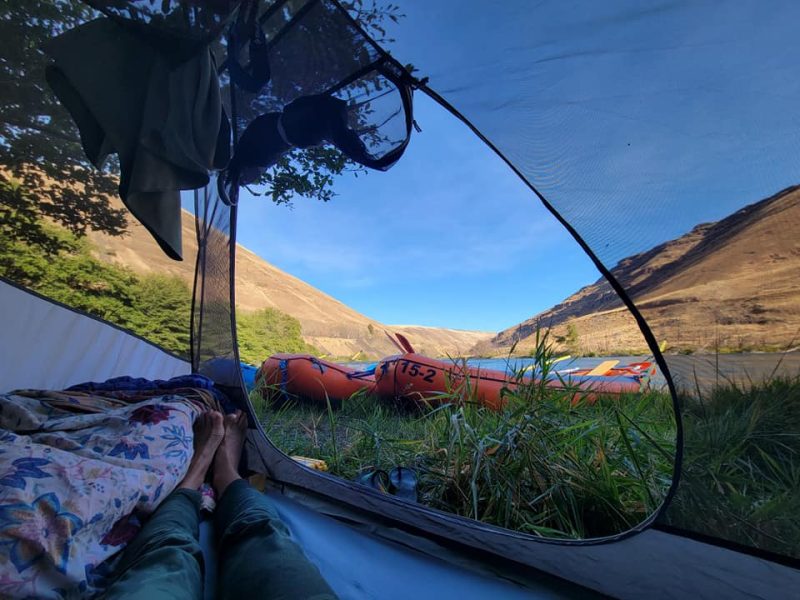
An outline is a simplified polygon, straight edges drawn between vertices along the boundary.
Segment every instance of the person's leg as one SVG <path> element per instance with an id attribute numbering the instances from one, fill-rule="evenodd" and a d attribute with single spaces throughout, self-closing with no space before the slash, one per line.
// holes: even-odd
<path id="1" fill-rule="evenodd" d="M 225 438 L 215 457 L 213 482 L 219 500 L 214 516 L 220 561 L 217 593 L 220 599 L 259 598 L 274 600 L 329 600 L 337 598 L 315 566 L 308 561 L 301 549 L 291 538 L 289 532 L 267 497 L 252 488 L 238 475 L 238 466 L 246 432 L 246 416 L 239 414 L 225 417 Z"/>
<path id="2" fill-rule="evenodd" d="M 175 491 L 161 504 L 144 527 L 124 551 L 116 570 L 116 577 L 103 596 L 112 599 L 141 599 L 146 600 L 189 599 L 194 600 L 202 598 L 203 558 L 198 540 L 199 532 L 200 494 L 197 489 L 202 483 L 224 434 L 223 416 L 218 413 L 206 413 L 198 417 L 195 427 L 195 451 L 186 476 Z"/>
<path id="3" fill-rule="evenodd" d="M 175 490 L 160 506 L 145 526 L 125 550 L 116 569 L 117 577 L 105 592 L 104 598 L 117 599 L 167 600 L 171 598 L 193 600 L 202 598 L 202 553 L 198 542 L 199 526 L 200 492 L 183 488 Z"/>

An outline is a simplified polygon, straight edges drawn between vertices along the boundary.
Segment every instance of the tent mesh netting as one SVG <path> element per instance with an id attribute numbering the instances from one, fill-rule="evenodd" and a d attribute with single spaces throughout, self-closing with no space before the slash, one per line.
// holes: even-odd
<path id="1" fill-rule="evenodd" d="M 786 2 L 767 10 L 755 2 L 673 2 L 644 9 L 636 0 L 575 6 L 557 2 L 508 1 L 499 8 L 471 0 L 399 4 L 403 17 L 387 23 L 387 54 L 358 27 L 338 3 L 325 0 L 280 0 L 257 3 L 252 15 L 236 14 L 235 3 L 138 2 L 88 2 L 131 32 L 154 26 L 153 47 L 172 47 L 178 62 L 206 43 L 221 84 L 221 105 L 238 141 L 262 115 L 281 112 L 300 98 L 329 95 L 344 103 L 353 161 L 376 169 L 388 169 L 404 152 L 412 129 L 411 88 L 421 88 L 473 128 L 531 188 L 531 201 L 543 201 L 585 249 L 607 281 L 592 291 L 594 312 L 631 311 L 683 412 L 683 470 L 669 508 L 658 516 L 659 526 L 785 557 L 800 558 L 797 418 L 798 389 L 800 324 L 796 283 L 800 274 L 800 247 L 795 239 L 800 221 L 800 183 L 797 58 L 800 44 L 796 31 L 797 4 Z M 47 180 L 74 182 L 38 199 L 43 217 L 78 230 L 82 219 L 110 232 L 120 216 L 89 205 L 91 215 L 64 213 L 57 203 L 72 200 L 77 186 L 102 197 L 115 193 L 117 164 L 93 176 L 68 115 L 46 88 L 44 67 L 51 59 L 37 49 L 42 43 L 99 13 L 77 4 L 58 19 L 56 3 L 39 0 L 27 8 L 5 7 L 0 33 L 8 52 L 3 78 L 14 83 L 3 92 L 4 123 L 0 135 L 4 200 L 3 231 L 34 231 L 33 221 L 19 218 L 31 203 L 12 189 L 11 173 L 30 188 L 48 189 Z M 211 378 L 246 402 L 237 355 L 233 286 L 236 212 L 240 186 L 263 176 L 258 166 L 248 182 L 215 169 L 207 186 L 192 186 L 198 250 L 191 318 L 192 369 Z M 357 486 L 302 469 L 264 444 L 258 450 L 281 480 L 380 513 L 386 505 L 398 516 L 416 510 L 361 496 Z M 248 91 L 247 74 L 232 75 L 254 57 L 253 45 L 264 44 L 269 57 L 269 81 Z M 479 546 L 481 530 L 421 508 L 417 511 L 443 531 L 464 529 L 464 540 Z M 34 278 L 4 256 L 2 275 L 36 289 Z M 497 549 L 510 534 L 535 543 L 532 535 L 493 530 Z M 426 83 L 411 78 L 404 64 L 413 64 Z M 296 149 L 279 160 L 299 160 L 303 154 Z M 38 21 L 24 10 L 43 9 Z M 566 306 L 559 317 L 574 317 Z M 772 277 L 761 276 L 768 263 Z"/>

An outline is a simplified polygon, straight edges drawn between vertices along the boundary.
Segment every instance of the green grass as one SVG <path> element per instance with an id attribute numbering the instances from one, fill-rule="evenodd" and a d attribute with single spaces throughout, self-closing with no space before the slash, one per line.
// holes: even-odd
<path id="1" fill-rule="evenodd" d="M 766 382 L 745 386 L 726 383 L 706 394 L 699 392 L 694 396 L 681 398 L 685 435 L 682 480 L 675 498 L 666 515 L 666 523 L 684 528 L 706 533 L 744 544 L 800 558 L 800 378 L 775 377 Z"/>
<path id="2" fill-rule="evenodd" d="M 504 410 L 496 412 L 473 403 L 469 389 L 443 395 L 443 404 L 436 407 L 403 406 L 359 393 L 337 410 L 296 401 L 283 402 L 275 390 L 257 390 L 250 396 L 271 441 L 288 454 L 326 460 L 332 474 L 354 480 L 365 470 L 410 466 L 418 472 L 419 501 L 427 506 L 515 530 L 546 537 L 583 538 L 615 534 L 640 523 L 659 506 L 671 482 L 675 432 L 670 398 L 661 392 L 600 399 L 596 404 L 570 402 L 574 391 L 559 391 L 534 383 L 507 392 Z M 546 367 L 552 357 L 543 345 L 538 356 Z"/>
<path id="3" fill-rule="evenodd" d="M 503 527 L 542 536 L 560 538 L 587 538 L 619 533 L 644 520 L 657 509 L 670 485 L 675 444 L 675 431 L 671 400 L 666 393 L 651 392 L 574 405 L 569 401 L 571 394 L 534 385 L 524 386 L 507 396 L 508 402 L 503 412 L 494 412 L 470 402 L 469 393 L 444 395 L 445 404 L 438 407 L 403 406 L 358 394 L 336 411 L 295 400 L 281 404 L 274 394 L 254 392 L 251 397 L 270 438 L 285 452 L 326 460 L 332 474 L 353 480 L 365 469 L 410 466 L 418 471 L 420 502 L 428 506 Z M 680 398 L 684 431 L 684 454 L 681 484 L 663 520 L 668 524 L 790 556 L 800 557 L 800 377 L 773 377 L 766 382 L 737 385 L 724 381 L 709 393 L 700 390 Z M 535 358 L 547 368 L 548 354 L 538 349 Z"/>
<path id="4" fill-rule="evenodd" d="M 581 538 L 614 534 L 638 524 L 658 507 L 669 485 L 674 444 L 674 427 L 662 424 L 671 422 L 668 399 L 658 393 L 618 399 L 603 399 L 594 405 L 571 406 L 569 399 L 552 396 L 535 407 L 514 394 L 504 411 L 496 412 L 471 404 L 449 404 L 427 411 L 395 408 L 365 394 L 349 399 L 339 411 L 293 402 L 279 406 L 264 400 L 255 392 L 254 401 L 269 438 L 287 454 L 326 460 L 332 474 L 354 480 L 363 469 L 379 468 L 387 471 L 396 466 L 409 466 L 418 470 L 420 501 L 429 506 L 507 528 L 545 536 Z"/>

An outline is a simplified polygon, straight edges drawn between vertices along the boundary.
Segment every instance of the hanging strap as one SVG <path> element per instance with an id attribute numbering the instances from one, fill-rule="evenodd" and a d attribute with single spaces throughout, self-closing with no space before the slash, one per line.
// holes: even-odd
<path id="1" fill-rule="evenodd" d="M 287 387 L 288 379 L 288 360 L 282 359 L 279 364 L 279 367 L 281 371 L 281 375 L 280 388 L 285 401 L 289 401 L 290 398 Z"/>
<path id="2" fill-rule="evenodd" d="M 257 18 L 258 0 L 250 0 L 247 6 L 241 6 L 238 22 L 230 29 L 228 39 L 228 58 L 225 63 L 228 66 L 231 78 L 241 89 L 253 93 L 259 92 L 270 79 L 271 75 L 269 60 L 269 50 L 264 32 Z M 238 60 L 240 48 L 239 37 L 241 31 L 249 38 L 248 51 L 249 61 L 246 66 L 242 66 Z"/>

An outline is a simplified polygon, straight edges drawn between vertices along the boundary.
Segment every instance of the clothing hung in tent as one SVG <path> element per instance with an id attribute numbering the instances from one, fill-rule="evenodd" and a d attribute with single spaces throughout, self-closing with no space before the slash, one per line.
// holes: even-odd
<path id="1" fill-rule="evenodd" d="M 45 45 L 44 50 L 53 60 L 46 73 L 48 83 L 76 122 L 85 152 L 92 163 L 100 167 L 111 153 L 118 154 L 121 174 L 119 190 L 121 199 L 171 258 L 182 260 L 180 190 L 201 188 L 209 183 L 209 170 L 223 168 L 229 160 L 230 124 L 222 106 L 215 62 L 207 45 L 196 45 L 196 52 L 187 55 L 180 43 L 181 53 L 169 54 L 162 40 L 149 40 L 146 33 L 129 29 L 108 18 L 100 18 L 65 32 Z"/>

